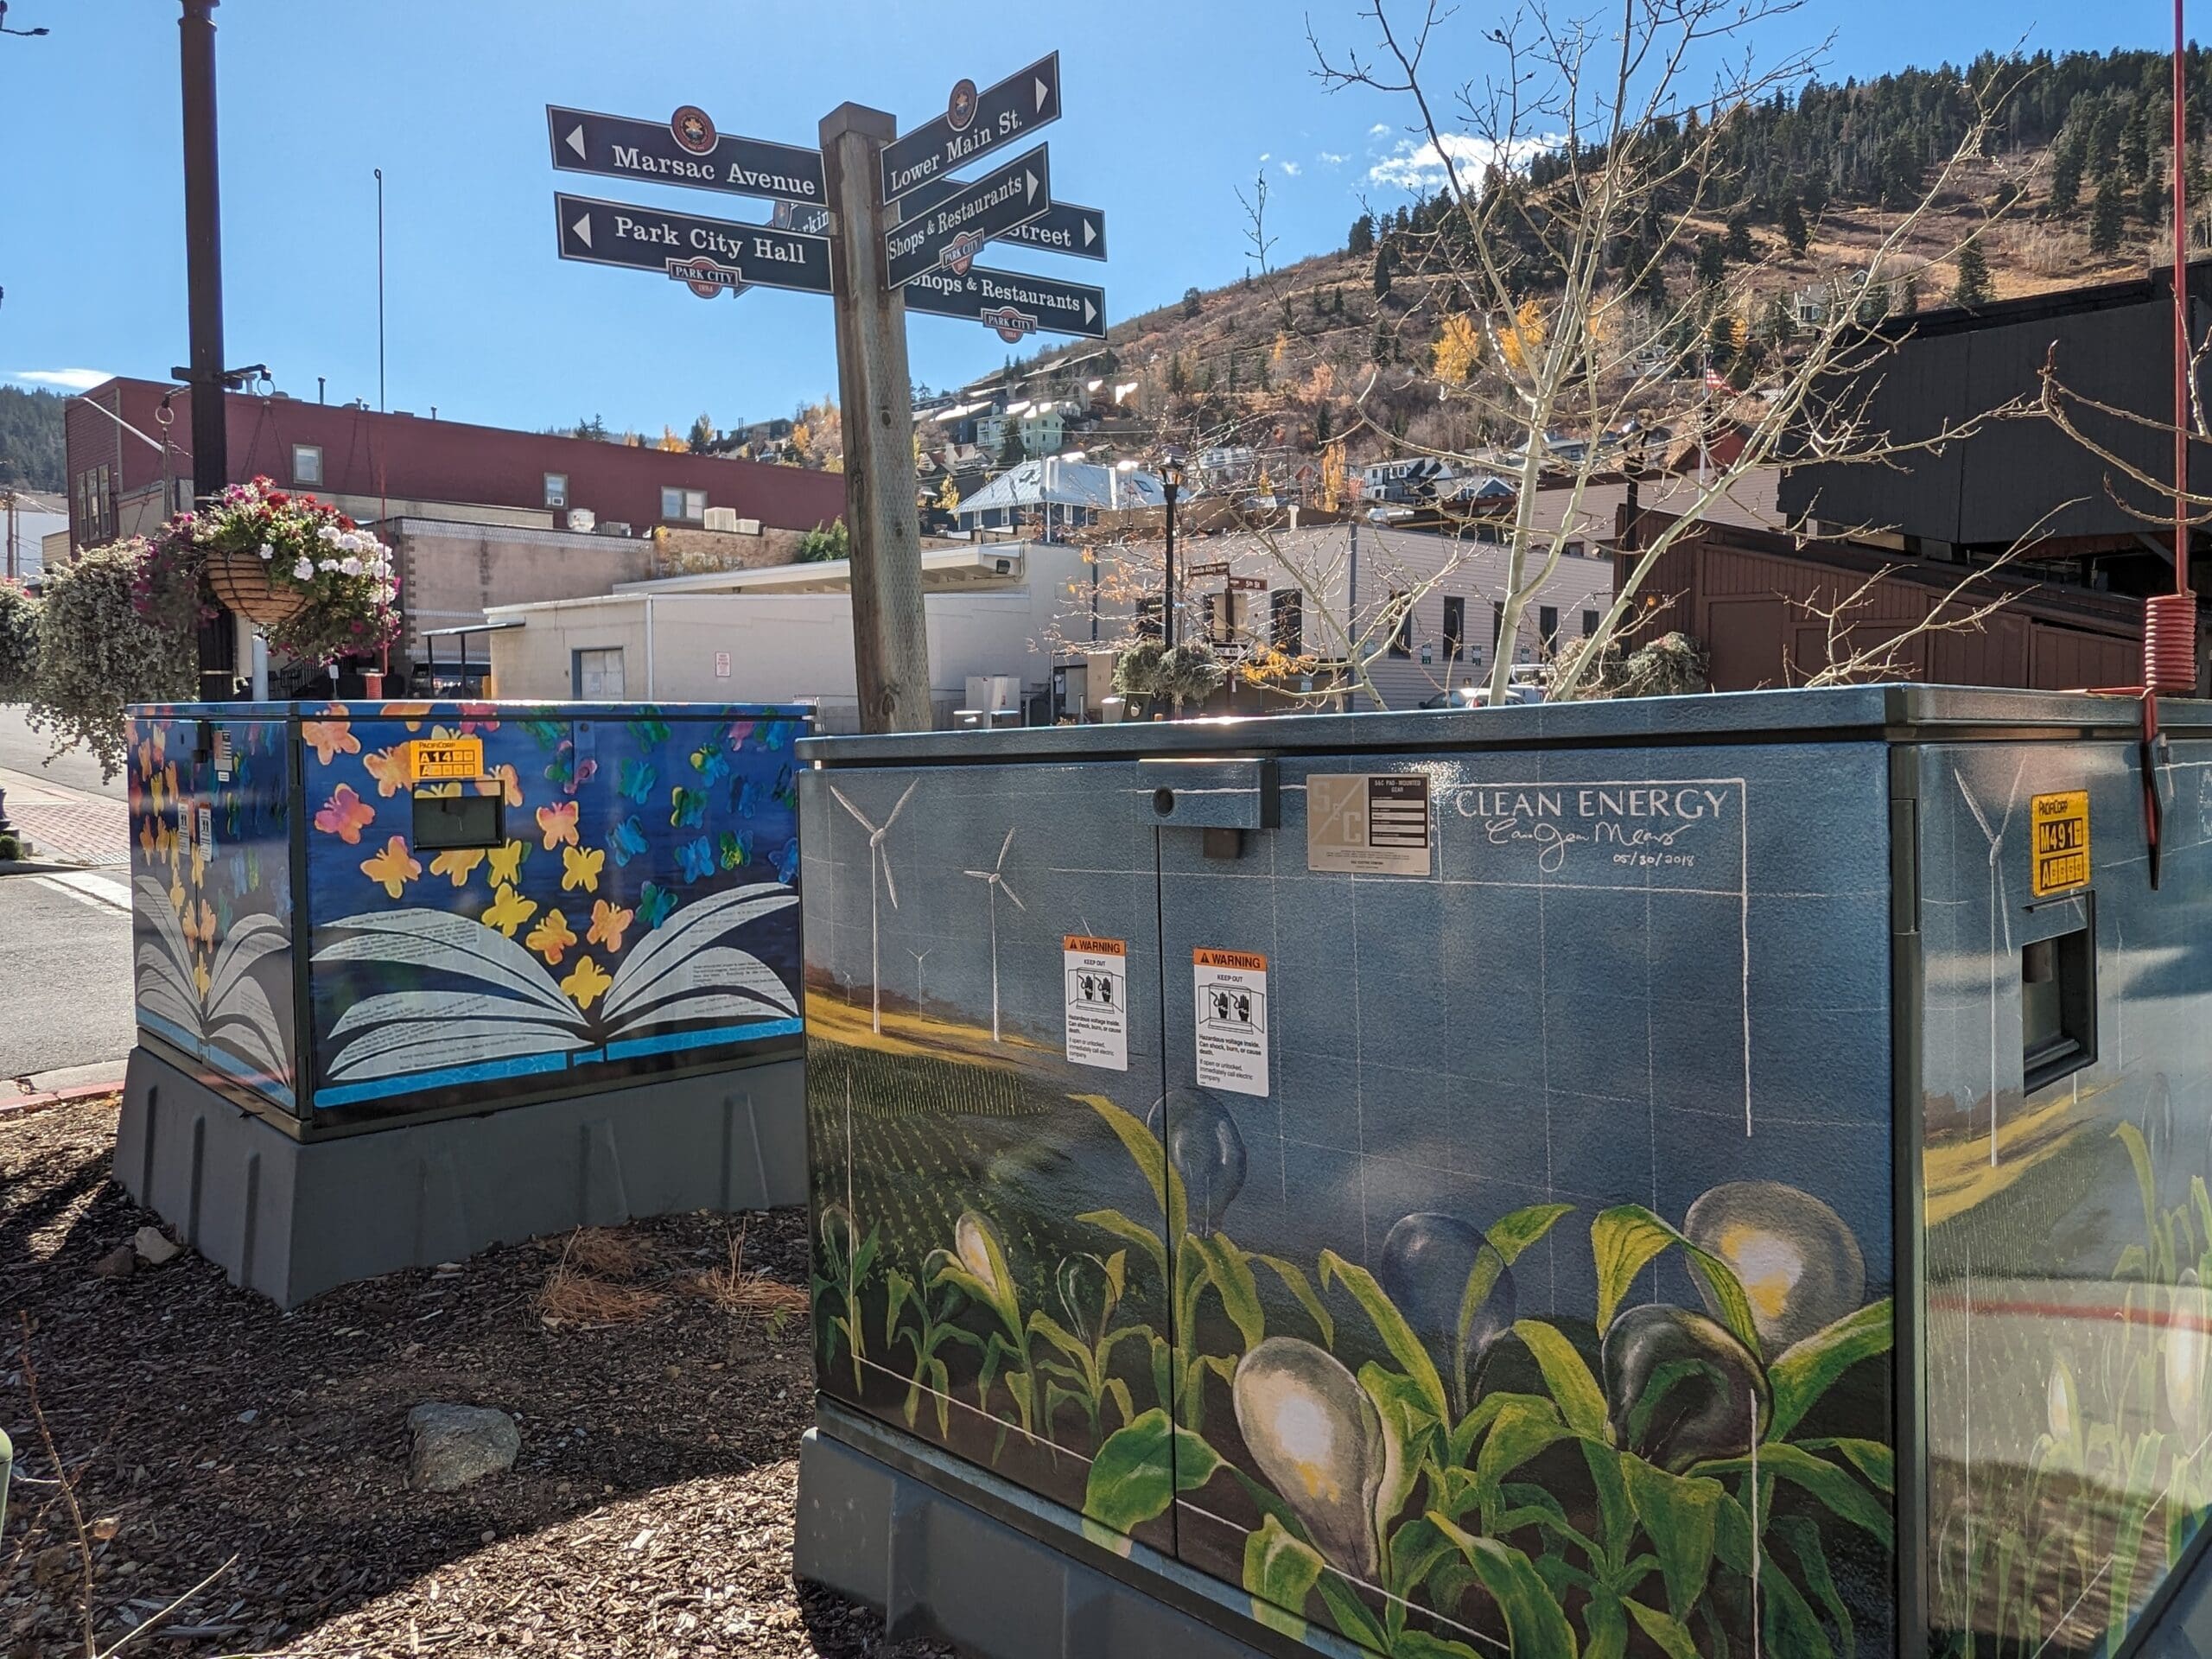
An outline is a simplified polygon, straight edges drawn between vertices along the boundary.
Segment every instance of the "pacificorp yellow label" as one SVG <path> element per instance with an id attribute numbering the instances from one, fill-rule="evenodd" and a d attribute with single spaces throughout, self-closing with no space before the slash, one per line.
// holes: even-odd
<path id="1" fill-rule="evenodd" d="M 2038 899 L 2086 884 L 2090 880 L 2090 838 L 2088 791 L 2072 791 L 2033 796 L 2031 802 L 2031 822 L 2033 841 L 2031 893 Z"/>
<path id="2" fill-rule="evenodd" d="M 482 777 L 484 770 L 482 739 L 473 736 L 448 739 L 414 741 L 410 747 L 410 777 L 414 782 L 455 779 L 469 780 Z"/>

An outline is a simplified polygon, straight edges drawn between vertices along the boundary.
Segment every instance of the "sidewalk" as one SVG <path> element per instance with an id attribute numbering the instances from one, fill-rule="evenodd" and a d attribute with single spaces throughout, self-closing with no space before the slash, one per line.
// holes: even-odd
<path id="1" fill-rule="evenodd" d="M 130 841 L 130 815 L 126 802 L 0 767 L 0 791 L 4 791 L 7 816 L 35 846 L 39 858 L 97 867 L 127 866 Z"/>

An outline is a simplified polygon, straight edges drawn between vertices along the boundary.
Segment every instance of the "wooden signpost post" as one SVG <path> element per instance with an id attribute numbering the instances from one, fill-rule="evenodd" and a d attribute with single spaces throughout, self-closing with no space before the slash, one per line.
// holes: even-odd
<path id="1" fill-rule="evenodd" d="M 1103 213 L 1052 200 L 1047 148 L 1039 143 L 966 183 L 954 171 L 1027 137 L 1061 114 L 1057 52 L 982 91 L 965 79 L 953 87 L 944 113 L 901 135 L 892 114 L 847 103 L 821 122 L 818 151 L 721 132 L 704 109 L 685 105 L 664 123 L 548 105 L 552 162 L 559 169 L 754 197 L 774 204 L 773 219 L 758 225 L 556 193 L 556 245 L 560 258 L 662 272 L 706 299 L 762 285 L 827 294 L 833 299 L 842 409 L 857 688 L 864 731 L 928 730 L 933 723 L 921 587 L 906 311 L 977 321 L 1012 342 L 1040 332 L 1103 338 L 1105 296 L 1099 288 L 975 265 L 976 253 L 995 240 L 1098 260 L 1105 257 Z"/>

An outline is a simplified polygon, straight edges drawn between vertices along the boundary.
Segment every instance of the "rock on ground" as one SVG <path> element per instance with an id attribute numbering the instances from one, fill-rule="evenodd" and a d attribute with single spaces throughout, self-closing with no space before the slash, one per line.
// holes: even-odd
<path id="1" fill-rule="evenodd" d="M 413 1435 L 410 1481 L 417 1490 L 450 1493 L 512 1466 L 520 1449 L 520 1434 L 514 1420 L 497 1408 L 426 1402 L 410 1411 L 407 1421 Z"/>

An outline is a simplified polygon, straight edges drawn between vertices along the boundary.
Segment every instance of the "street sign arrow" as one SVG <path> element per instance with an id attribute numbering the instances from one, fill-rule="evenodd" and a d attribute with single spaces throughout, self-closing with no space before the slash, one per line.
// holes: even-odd
<path id="1" fill-rule="evenodd" d="M 832 290 L 829 239 L 769 226 L 747 224 L 556 193 L 559 257 L 564 259 L 659 271 L 698 290 L 757 285 L 825 294 Z"/>
<path id="2" fill-rule="evenodd" d="M 994 239 L 1002 243 L 1017 244 L 1096 260 L 1108 258 L 1103 211 L 1055 200 L 1037 218 L 1000 232 Z M 970 188 L 966 183 L 944 179 L 918 188 L 896 204 L 904 219 L 913 219 L 927 209 Z"/>
<path id="3" fill-rule="evenodd" d="M 882 152 L 882 194 L 887 203 L 924 184 L 950 176 L 956 169 L 1058 118 L 1061 110 L 1058 56 L 1056 52 L 979 93 L 971 81 L 963 80 L 954 88 L 946 113 L 899 137 Z"/>
<path id="4" fill-rule="evenodd" d="M 1102 340 L 1106 334 L 1104 290 L 1096 287 L 971 265 L 963 276 L 942 268 L 925 273 L 903 289 L 906 309 L 982 322 L 1011 343 L 1039 331 Z"/>
<path id="5" fill-rule="evenodd" d="M 564 170 L 673 184 L 817 207 L 827 202 L 822 158 L 819 151 L 718 132 L 704 111 L 687 105 L 664 123 L 547 106 L 553 166 Z"/>
<path id="6" fill-rule="evenodd" d="M 894 288 L 941 265 L 962 273 L 988 240 L 1046 212 L 1051 205 L 1047 147 L 1042 143 L 948 198 L 901 222 L 886 234 L 887 281 Z"/>

